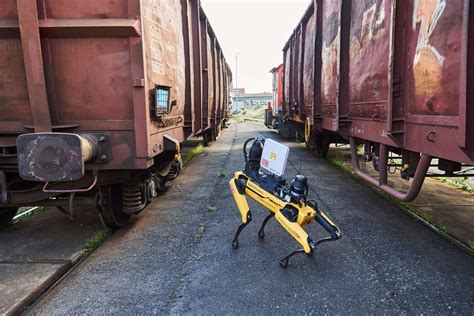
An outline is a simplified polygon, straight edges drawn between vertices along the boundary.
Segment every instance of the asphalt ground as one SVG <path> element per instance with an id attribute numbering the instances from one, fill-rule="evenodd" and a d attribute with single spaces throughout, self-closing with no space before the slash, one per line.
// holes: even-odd
<path id="1" fill-rule="evenodd" d="M 106 313 L 129 314 L 155 313 L 166 314 L 361 314 L 373 313 L 444 314 L 472 314 L 474 310 L 474 259 L 434 233 L 377 194 L 294 143 L 288 143 L 276 134 L 254 123 L 231 124 L 219 139 L 192 161 L 168 191 L 145 210 L 130 228 L 118 231 L 29 311 L 36 314 Z M 231 241 L 241 219 L 227 183 L 234 172 L 243 168 L 242 145 L 247 138 L 265 135 L 290 146 L 290 156 L 285 177 L 292 178 L 299 170 L 309 178 L 311 196 L 342 230 L 344 238 L 335 242 L 322 244 L 312 258 L 302 255 L 293 258 L 288 269 L 281 269 L 277 261 L 299 246 L 274 220 L 267 225 L 265 241 L 258 240 L 257 231 L 267 212 L 256 203 L 250 202 L 253 221 L 241 234 L 239 250 L 232 249 Z M 314 224 L 308 228 L 314 241 L 325 234 Z"/>

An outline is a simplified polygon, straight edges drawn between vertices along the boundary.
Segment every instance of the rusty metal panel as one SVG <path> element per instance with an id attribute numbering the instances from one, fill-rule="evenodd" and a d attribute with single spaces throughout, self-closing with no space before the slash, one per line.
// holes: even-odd
<path id="1" fill-rule="evenodd" d="M 212 68 L 213 79 L 212 80 L 213 83 L 212 88 L 212 93 L 213 97 L 212 101 L 211 118 L 211 125 L 215 125 L 217 109 L 218 95 L 218 88 L 217 67 L 216 42 L 216 38 L 213 38 L 211 46 Z"/>
<path id="2" fill-rule="evenodd" d="M 2 110 L 0 113 L 0 132 L 24 131 L 22 125 L 26 124 L 31 125 L 32 121 L 31 111 L 28 96 L 25 69 L 23 59 L 22 45 L 20 39 L 0 39 L 0 107 Z"/>
<path id="3" fill-rule="evenodd" d="M 299 28 L 295 35 L 294 39 L 292 41 L 292 84 L 293 88 L 291 91 L 290 99 L 293 106 L 292 109 L 298 114 L 301 103 L 300 100 L 300 76 L 301 54 L 301 28 Z"/>
<path id="4" fill-rule="evenodd" d="M 283 80 L 283 95 L 284 99 L 283 106 L 283 111 L 284 115 L 288 115 L 289 113 L 290 96 L 291 86 L 290 82 L 291 72 L 291 54 L 290 52 L 291 48 L 289 44 L 284 50 L 284 59 Z"/>
<path id="5" fill-rule="evenodd" d="M 352 1 L 349 54 L 350 58 L 349 71 L 349 113 L 351 117 L 361 117 L 378 120 L 385 120 L 387 117 L 387 105 L 389 97 L 389 85 L 391 82 L 389 71 L 390 55 L 390 38 L 392 10 L 392 1 L 384 0 L 363 1 L 365 2 Z"/>
<path id="6" fill-rule="evenodd" d="M 53 0 L 46 0 L 44 9 L 48 17 L 54 19 L 89 19 L 98 18 L 102 19 L 107 18 L 128 18 L 128 0 L 87 0 L 75 1 Z"/>
<path id="7" fill-rule="evenodd" d="M 131 71 L 130 67 L 121 66 L 130 60 L 130 49 L 128 39 L 49 39 L 49 45 L 53 74 L 55 102 L 60 106 L 56 109 L 59 115 L 59 123 L 66 121 L 83 121 L 92 120 L 96 121 L 109 120 L 117 121 L 134 119 L 133 106 L 133 96 L 130 87 L 133 86 Z"/>
<path id="8" fill-rule="evenodd" d="M 211 121 L 213 117 L 214 97 L 214 84 L 215 78 L 214 80 L 215 72 L 214 74 L 213 44 L 213 39 L 208 32 L 206 35 L 207 48 L 207 63 L 208 85 L 208 103 L 207 110 L 208 126 L 212 125 Z"/>
<path id="9" fill-rule="evenodd" d="M 409 75 L 408 80 L 408 110 L 411 115 L 426 115 L 459 116 L 460 73 L 462 65 L 461 60 L 461 54 L 463 27 L 463 13 L 465 1 L 458 0 L 443 1 L 413 1 L 408 13 L 411 18 L 411 22 L 408 26 L 408 47 L 407 66 Z"/>
<path id="10" fill-rule="evenodd" d="M 284 72 L 282 93 L 284 97 L 283 108 L 284 115 L 293 121 L 301 122 L 305 115 L 309 116 L 316 128 L 336 132 L 345 139 L 351 136 L 391 146 L 467 164 L 474 164 L 473 110 L 471 104 L 474 99 L 473 78 L 474 6 L 467 0 L 400 1 L 378 0 L 359 1 L 341 0 L 326 1 L 314 0 L 283 49 Z"/>
<path id="11" fill-rule="evenodd" d="M 314 79 L 315 61 L 314 54 L 315 56 L 316 32 L 316 19 L 315 10 L 313 9 L 305 26 L 305 32 L 303 66 L 303 92 L 303 100 L 305 116 L 311 119 L 310 120 L 311 124 L 314 124 L 314 113 L 313 111 L 315 99 L 314 93 L 315 89 Z"/>
<path id="12" fill-rule="evenodd" d="M 413 1 L 408 7 L 406 73 L 406 82 L 407 98 L 406 102 L 407 122 L 406 145 L 411 148 L 418 147 L 429 148 L 429 152 L 444 155 L 450 155 L 457 153 L 456 161 L 474 161 L 474 147 L 466 147 L 466 140 L 460 139 L 460 131 L 465 131 L 468 124 L 474 121 L 472 116 L 467 118 L 465 108 L 469 107 L 462 95 L 473 89 L 466 86 L 467 82 L 463 74 L 467 66 L 467 49 L 469 36 L 472 43 L 472 32 L 468 34 L 468 27 L 474 23 L 469 1 L 458 0 L 446 1 L 439 0 L 430 2 L 420 1 Z M 422 137 L 415 138 L 415 133 L 408 133 L 416 127 L 421 130 L 422 124 L 425 128 Z M 463 135 L 472 139 L 473 135 Z"/>
<path id="13" fill-rule="evenodd" d="M 220 117 L 221 113 L 223 95 L 222 70 L 222 55 L 221 50 L 219 46 L 217 46 L 217 51 L 216 55 L 217 59 L 217 71 L 216 75 L 217 79 L 217 87 L 218 85 L 217 94 L 216 115 L 217 120 L 216 125 L 220 121 Z"/>
<path id="14" fill-rule="evenodd" d="M 39 30 L 37 3 L 27 0 L 17 0 L 18 20 L 20 31 L 28 93 L 31 112 L 35 132 L 48 132 L 52 131 L 50 110 L 48 102 L 47 95 L 43 60 Z"/>
<path id="15" fill-rule="evenodd" d="M 0 15 L 2 19 L 17 19 L 18 17 L 17 8 L 17 4 L 16 0 L 3 0 L 1 1 L 0 2 Z"/>
<path id="16" fill-rule="evenodd" d="M 323 1 L 322 12 L 322 23 L 323 27 L 322 32 L 322 49 L 321 56 L 322 60 L 321 71 L 321 106 L 322 112 L 325 117 L 333 118 L 337 118 L 337 97 L 339 78 L 339 63 L 340 41 L 340 36 L 341 20 L 340 18 L 341 0 L 335 0 L 333 1 Z M 331 123 L 329 129 L 334 129 Z"/>
<path id="17" fill-rule="evenodd" d="M 157 85 L 170 87 L 170 98 L 172 106 L 168 115 L 174 117 L 183 115 L 185 99 L 185 66 L 183 30 L 181 15 L 181 5 L 179 0 L 168 1 L 150 0 L 142 0 L 142 23 L 144 32 L 143 37 L 147 44 L 144 48 L 145 54 L 145 66 L 147 74 L 147 82 L 146 86 L 149 92 Z"/>
<path id="18" fill-rule="evenodd" d="M 192 46 L 192 41 L 191 22 L 189 6 L 189 0 L 181 0 L 181 14 L 183 29 L 184 49 L 185 63 L 187 66 L 185 69 L 185 96 L 184 119 L 184 127 L 188 135 L 191 135 L 193 131 L 193 101 L 194 97 L 193 88 L 193 69 Z"/>
<path id="19" fill-rule="evenodd" d="M 199 22 L 201 9 L 199 1 L 181 0 L 89 0 L 75 1 L 53 0 L 34 1 L 20 0 L 2 0 L 0 7 L 0 140 L 6 139 L 5 135 L 18 134 L 50 129 L 56 132 L 106 131 L 110 137 L 112 159 L 104 164 L 86 164 L 87 169 L 141 169 L 149 167 L 152 158 L 163 152 L 163 138 L 168 135 L 182 142 L 192 131 L 201 131 L 202 119 L 208 120 L 203 125 L 209 125 L 211 117 L 224 114 L 229 81 L 225 60 L 213 34 L 201 33 Z M 169 87 L 170 99 L 168 110 L 161 116 L 156 116 L 156 86 Z M 208 95 L 206 112 L 202 114 L 202 75 L 205 71 L 209 84 L 205 91 Z"/>
<path id="20" fill-rule="evenodd" d="M 209 115 L 208 117 L 209 109 L 209 73 L 208 69 L 209 67 L 208 60 L 208 45 L 207 41 L 208 37 L 208 25 L 206 17 L 201 14 L 200 21 L 200 27 L 201 35 L 200 33 L 201 45 L 201 62 L 202 68 L 201 72 L 202 80 L 202 131 L 206 130 L 209 126 Z"/>

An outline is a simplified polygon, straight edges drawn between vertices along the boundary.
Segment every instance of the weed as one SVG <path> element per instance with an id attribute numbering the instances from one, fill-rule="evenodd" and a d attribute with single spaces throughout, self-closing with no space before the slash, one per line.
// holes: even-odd
<path id="1" fill-rule="evenodd" d="M 471 250 L 474 250 L 474 242 L 468 241 L 468 245 Z"/>
<path id="2" fill-rule="evenodd" d="M 223 170 L 219 172 L 218 175 L 220 178 L 225 178 L 226 176 L 225 172 Z"/>
<path id="3" fill-rule="evenodd" d="M 327 159 L 331 164 L 335 166 L 339 169 L 344 171 L 348 171 L 350 170 L 346 169 L 346 163 L 342 154 L 339 153 L 335 155 L 327 158 Z"/>
<path id="4" fill-rule="evenodd" d="M 209 213 L 214 212 L 218 209 L 214 206 L 208 206 L 208 212 L 211 212 Z"/>
<path id="5" fill-rule="evenodd" d="M 19 209 L 16 216 L 21 215 L 15 220 L 14 221 L 16 222 L 27 219 L 27 218 L 31 218 L 32 216 L 41 212 L 46 208 L 44 207 L 21 207 L 23 208 L 19 208 Z M 31 212 L 27 213 L 29 210 L 33 210 Z"/>
<path id="6" fill-rule="evenodd" d="M 468 182 L 467 178 L 465 178 L 461 180 L 454 180 L 449 178 L 441 177 L 434 177 L 433 179 L 437 181 L 443 182 L 455 187 L 459 189 L 470 193 L 474 193 L 474 189 Z"/>
<path id="7" fill-rule="evenodd" d="M 204 144 L 201 142 L 188 153 L 182 158 L 183 164 L 185 166 L 188 164 L 198 155 L 204 150 Z"/>
<path id="8" fill-rule="evenodd" d="M 195 235 L 195 242 L 199 242 L 200 241 L 205 230 L 205 225 L 204 223 L 200 223 L 198 227 L 198 229 Z"/>
<path id="9" fill-rule="evenodd" d="M 82 252 L 85 256 L 89 254 L 97 248 L 112 234 L 112 230 L 107 229 L 103 231 L 97 232 L 95 236 L 89 239 L 84 246 Z"/>
<path id="10" fill-rule="evenodd" d="M 441 225 L 440 229 L 443 233 L 448 234 L 449 232 L 448 227 L 444 225 Z"/>

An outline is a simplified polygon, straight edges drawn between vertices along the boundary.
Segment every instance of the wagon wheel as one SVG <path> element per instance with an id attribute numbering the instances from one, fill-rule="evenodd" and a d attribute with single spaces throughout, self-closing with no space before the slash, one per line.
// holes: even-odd
<path id="1" fill-rule="evenodd" d="M 330 144 L 330 140 L 329 136 L 322 134 L 317 134 L 316 137 L 315 152 L 319 158 L 326 158 L 329 150 Z"/>
<path id="2" fill-rule="evenodd" d="M 208 131 L 205 131 L 203 134 L 203 142 L 204 146 L 208 146 L 211 141 L 211 139 L 210 139 Z"/>
<path id="3" fill-rule="evenodd" d="M 308 117 L 305 122 L 305 128 L 304 132 L 305 142 L 306 148 L 311 150 L 312 145 L 311 142 L 312 134 L 313 134 L 311 130 L 311 122 L 309 117 Z"/>
<path id="4" fill-rule="evenodd" d="M 11 207 L 7 208 L 0 208 L 0 227 L 2 227 L 8 225 L 12 220 L 16 214 L 18 210 L 18 208 L 14 207 Z"/>
<path id="5" fill-rule="evenodd" d="M 215 131 L 211 129 L 211 130 L 210 134 L 211 132 L 211 137 L 212 141 L 216 141 L 217 140 L 217 136 Z"/>
<path id="6" fill-rule="evenodd" d="M 305 141 L 304 134 L 305 133 L 301 131 L 301 130 L 297 128 L 295 134 L 295 139 L 297 143 L 304 143 Z"/>
<path id="7" fill-rule="evenodd" d="M 127 214 L 122 211 L 123 206 L 122 202 L 122 198 L 121 189 L 119 184 L 112 185 L 101 186 L 97 195 L 97 207 L 100 216 L 104 225 L 112 229 L 117 229 L 125 226 L 129 224 L 129 220 L 131 216 Z"/>

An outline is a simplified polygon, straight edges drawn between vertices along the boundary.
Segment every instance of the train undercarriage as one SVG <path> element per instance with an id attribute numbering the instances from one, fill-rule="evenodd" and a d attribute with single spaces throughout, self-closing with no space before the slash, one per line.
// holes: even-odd
<path id="1" fill-rule="evenodd" d="M 321 158 L 326 158 L 329 152 L 331 144 L 342 145 L 350 145 L 351 165 L 354 172 L 360 178 L 400 201 L 409 202 L 414 200 L 421 190 L 426 177 L 466 178 L 474 176 L 471 166 L 465 164 L 420 153 L 363 139 L 350 136 L 346 139 L 337 133 L 313 127 L 308 129 L 310 125 L 287 119 L 285 120 L 281 114 L 273 119 L 271 124 L 269 118 L 264 124 L 269 128 L 277 128 L 282 137 L 294 139 L 298 142 L 305 144 L 307 148 Z M 399 171 L 400 177 L 411 184 L 407 192 L 401 192 L 390 186 L 388 179 L 389 175 Z M 373 177 L 364 171 L 361 165 L 371 163 L 373 168 L 378 174 L 378 179 Z"/>
<path id="2" fill-rule="evenodd" d="M 76 215 L 75 209 L 79 206 L 84 205 L 91 206 L 91 201 L 95 201 L 95 205 L 105 226 L 114 229 L 126 226 L 129 222 L 130 217 L 139 213 L 165 188 L 166 183 L 175 179 L 182 170 L 182 163 L 178 145 L 177 151 L 167 151 L 155 157 L 152 167 L 145 170 L 86 170 L 84 176 L 76 180 L 57 182 L 49 182 L 27 181 L 21 178 L 17 165 L 0 165 L 0 227 L 8 224 L 16 214 L 20 207 L 29 206 L 55 206 L 72 218 Z"/>

